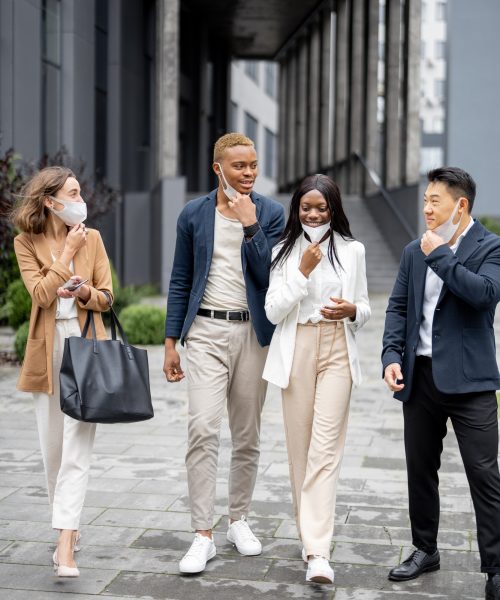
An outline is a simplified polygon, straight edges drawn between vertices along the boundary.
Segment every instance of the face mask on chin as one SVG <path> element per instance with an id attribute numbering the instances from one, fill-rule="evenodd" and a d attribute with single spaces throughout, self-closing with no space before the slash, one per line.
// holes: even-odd
<path id="1" fill-rule="evenodd" d="M 48 207 L 51 212 L 60 219 L 68 226 L 71 227 L 79 224 L 86 220 L 87 216 L 87 206 L 85 202 L 70 201 L 64 200 L 50 196 L 54 201 L 63 205 L 63 210 L 57 210 L 51 207 Z"/>
<path id="2" fill-rule="evenodd" d="M 236 199 L 238 192 L 232 187 L 228 183 L 224 175 L 223 170 L 221 164 L 217 162 L 216 164 L 219 166 L 220 172 L 219 176 L 222 186 L 224 192 L 227 198 L 232 201 L 232 200 Z"/>
<path id="3" fill-rule="evenodd" d="M 459 203 L 458 201 L 449 218 L 445 222 L 438 226 L 434 228 L 434 232 L 442 238 L 445 243 L 448 243 L 453 237 L 457 231 L 460 225 L 461 217 L 455 225 L 453 222 L 458 212 L 459 207 Z"/>
<path id="4" fill-rule="evenodd" d="M 330 222 L 324 224 L 313 227 L 301 223 L 303 231 L 307 234 L 311 241 L 311 243 L 319 242 L 323 237 L 330 229 Z"/>

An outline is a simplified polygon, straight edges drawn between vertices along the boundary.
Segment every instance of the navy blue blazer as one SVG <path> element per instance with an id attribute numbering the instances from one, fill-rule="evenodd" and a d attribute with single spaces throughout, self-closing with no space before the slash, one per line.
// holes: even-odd
<path id="1" fill-rule="evenodd" d="M 388 304 L 383 341 L 382 361 L 384 370 L 390 363 L 398 363 L 402 366 L 405 388 L 393 396 L 403 402 L 410 398 L 420 324 L 423 318 L 423 301 L 427 266 L 431 268 L 444 282 L 434 315 L 432 331 L 432 369 L 435 385 L 442 393 L 457 394 L 495 390 L 500 388 L 500 376 L 496 359 L 495 339 L 493 325 L 496 306 L 500 299 L 500 237 L 485 229 L 477 220 L 462 240 L 455 255 L 448 245 L 439 246 L 426 257 L 420 249 L 420 240 L 415 240 L 404 248 L 396 281 Z"/>
<path id="2" fill-rule="evenodd" d="M 187 203 L 178 218 L 176 246 L 168 297 L 165 337 L 179 338 L 182 344 L 194 320 L 203 298 L 213 255 L 216 197 L 217 189 L 207 195 L 193 200 Z M 260 345 L 264 346 L 269 345 L 275 327 L 267 319 L 264 308 L 264 302 L 269 283 L 269 275 L 272 249 L 282 234 L 285 222 L 284 209 L 278 202 L 253 192 L 249 195 L 256 206 L 256 215 L 261 229 L 248 241 L 244 239 L 241 248 L 242 268 L 246 286 L 247 301 L 253 327 Z"/>

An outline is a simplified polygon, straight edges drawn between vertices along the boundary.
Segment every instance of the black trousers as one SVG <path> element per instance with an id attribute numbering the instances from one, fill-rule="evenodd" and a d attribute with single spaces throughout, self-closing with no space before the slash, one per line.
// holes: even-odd
<path id="1" fill-rule="evenodd" d="M 430 554 L 436 550 L 440 510 L 438 473 L 444 438 L 447 432 L 446 424 L 449 417 L 455 432 L 469 485 L 476 515 L 478 542 L 481 560 L 481 572 L 500 573 L 500 477 L 498 465 L 498 409 L 495 391 L 450 395 L 440 392 L 434 384 L 432 373 L 432 362 L 431 358 L 417 357 L 411 396 L 403 406 L 404 422 L 404 432 L 409 494 L 409 510 L 414 546 Z"/>

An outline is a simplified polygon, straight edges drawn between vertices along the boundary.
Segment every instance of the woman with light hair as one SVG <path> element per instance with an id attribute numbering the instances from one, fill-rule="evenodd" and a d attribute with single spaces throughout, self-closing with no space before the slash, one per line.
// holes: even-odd
<path id="1" fill-rule="evenodd" d="M 100 312 L 107 310 L 112 299 L 112 285 L 110 265 L 99 231 L 86 228 L 87 207 L 81 196 L 80 185 L 72 171 L 68 168 L 53 166 L 41 170 L 30 179 L 22 191 L 22 200 L 14 211 L 13 222 L 21 232 L 14 240 L 14 247 L 23 281 L 32 299 L 32 305 L 26 349 L 18 384 L 19 390 L 33 393 L 37 424 L 48 490 L 49 501 L 52 505 L 52 527 L 59 531 L 57 548 L 53 556 L 54 569 L 59 577 L 79 577 L 79 571 L 72 555 L 79 547 L 79 524 L 86 491 L 96 424 L 80 422 L 63 414 L 60 407 L 59 390 L 59 374 L 66 337 L 79 336 L 89 310 L 94 311 L 97 337 L 105 340 L 106 336 Z"/>

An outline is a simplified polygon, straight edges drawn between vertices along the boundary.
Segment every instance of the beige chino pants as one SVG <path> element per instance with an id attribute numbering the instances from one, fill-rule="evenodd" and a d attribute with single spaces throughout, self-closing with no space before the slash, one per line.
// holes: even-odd
<path id="1" fill-rule="evenodd" d="M 318 555 L 329 559 L 331 542 L 333 535 L 337 484 L 344 449 L 352 384 L 343 322 L 321 322 L 317 324 L 298 325 L 294 357 L 289 386 L 282 391 L 284 419 L 290 472 L 293 504 L 298 531 L 307 555 Z"/>
<path id="2" fill-rule="evenodd" d="M 220 429 L 225 407 L 227 405 L 232 444 L 232 452 L 229 479 L 229 517 L 236 520 L 247 516 L 258 470 L 261 413 L 268 384 L 261 378 L 268 349 L 259 345 L 251 322 L 229 321 L 197 316 L 186 337 L 187 375 L 189 407 L 188 426 L 188 448 L 186 458 L 192 527 L 197 530 L 207 530 L 213 528 L 213 522 Z"/>
<path id="3" fill-rule="evenodd" d="M 49 502 L 53 506 L 52 527 L 56 529 L 70 529 L 75 530 L 79 529 L 80 518 L 86 492 L 96 425 L 78 421 L 64 414 L 60 408 L 59 375 L 64 348 L 64 341 L 66 337 L 81 335 L 78 318 L 63 320 L 56 320 L 53 357 L 53 394 L 34 393 L 36 417 L 40 443 L 47 483 Z"/>

